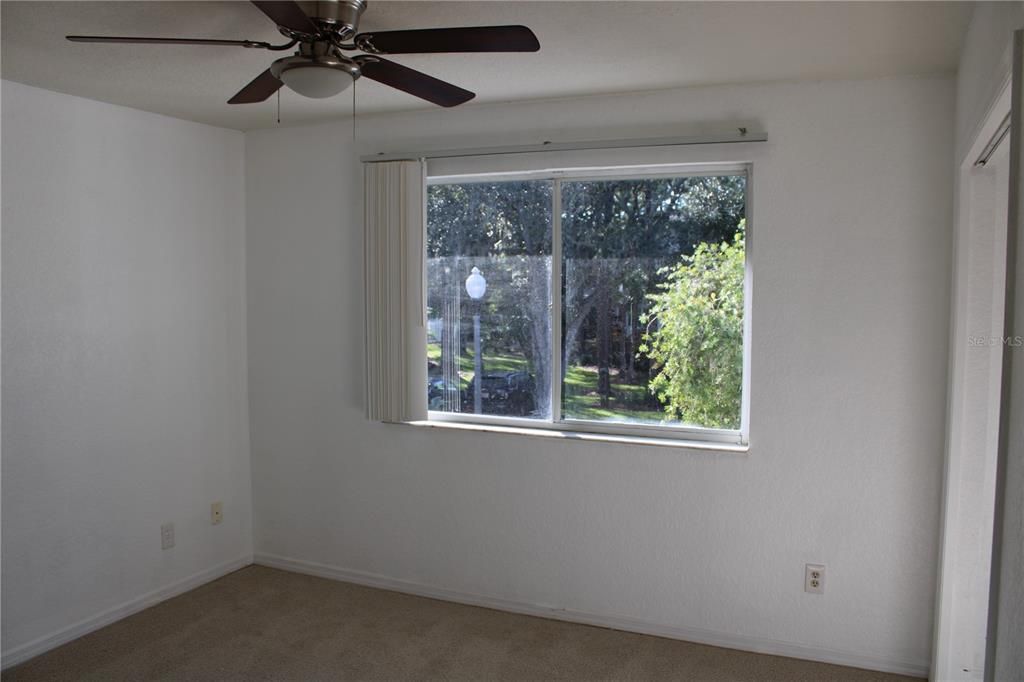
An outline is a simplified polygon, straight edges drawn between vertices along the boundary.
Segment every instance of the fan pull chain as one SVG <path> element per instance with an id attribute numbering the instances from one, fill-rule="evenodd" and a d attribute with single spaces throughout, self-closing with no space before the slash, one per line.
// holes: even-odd
<path id="1" fill-rule="evenodd" d="M 352 141 L 354 145 L 356 138 L 356 85 L 357 79 L 354 79 L 352 86 Z"/>
<path id="2" fill-rule="evenodd" d="M 278 89 L 277 92 L 277 123 L 279 126 L 281 121 L 280 116 L 280 89 Z"/>

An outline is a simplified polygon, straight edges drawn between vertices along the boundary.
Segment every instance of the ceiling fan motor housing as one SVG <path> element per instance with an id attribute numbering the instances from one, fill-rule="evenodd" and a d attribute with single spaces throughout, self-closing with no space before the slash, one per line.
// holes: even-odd
<path id="1" fill-rule="evenodd" d="M 339 40 L 347 40 L 356 34 L 360 18 L 367 6 L 366 0 L 300 0 L 299 4 L 302 9 L 313 21 L 326 30 L 331 31 Z"/>

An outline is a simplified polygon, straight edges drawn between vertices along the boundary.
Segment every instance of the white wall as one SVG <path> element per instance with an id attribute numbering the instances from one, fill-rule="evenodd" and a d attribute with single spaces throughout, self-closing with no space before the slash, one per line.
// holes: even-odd
<path id="1" fill-rule="evenodd" d="M 3 274 L 3 659 L 7 666 L 161 597 L 249 561 L 251 554 L 251 484 L 248 443 L 245 324 L 244 141 L 242 134 L 5 82 L 2 86 Z M 176 548 L 161 552 L 160 525 L 167 521 L 176 524 Z M 224 501 L 223 524 L 210 526 L 209 504 Z"/>
<path id="2" fill-rule="evenodd" d="M 923 673 L 929 661 L 943 448 L 950 272 L 953 94 L 952 79 L 938 77 L 687 89 L 634 95 L 461 108 L 360 119 L 358 152 L 596 137 L 624 137 L 707 128 L 710 121 L 743 121 L 765 128 L 771 140 L 756 152 L 754 194 L 752 407 L 749 455 L 579 442 L 368 423 L 363 417 L 361 187 L 348 123 L 246 134 L 249 379 L 257 561 L 524 608 L 549 605 L 585 617 L 702 640 L 887 669 Z M 803 564 L 828 564 L 828 594 L 817 596 L 802 592 Z M 699 152 L 679 150 L 680 162 Z"/>

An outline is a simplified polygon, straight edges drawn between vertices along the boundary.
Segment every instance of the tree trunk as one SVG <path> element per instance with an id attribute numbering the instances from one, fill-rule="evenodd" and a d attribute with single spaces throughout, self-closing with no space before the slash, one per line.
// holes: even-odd
<path id="1" fill-rule="evenodd" d="M 591 311 L 595 306 L 592 297 L 583 297 L 571 311 L 566 310 L 565 324 L 563 328 L 563 337 L 565 341 L 562 348 L 561 376 L 564 381 L 566 372 L 578 344 L 578 339 L 581 328 L 586 321 Z"/>
<path id="2" fill-rule="evenodd" d="M 611 298 L 606 273 L 602 272 L 599 287 L 597 306 L 598 375 L 598 389 L 601 407 L 608 407 L 611 393 L 610 376 L 610 351 L 611 313 L 610 304 Z"/>
<path id="3" fill-rule="evenodd" d="M 546 416 L 551 414 L 551 380 L 550 369 L 551 344 L 559 342 L 552 338 L 548 317 L 550 293 L 551 258 L 542 256 L 527 256 L 527 268 L 531 291 L 529 304 L 532 333 L 531 345 L 534 365 L 534 381 L 533 394 L 534 408 L 538 414 Z"/>
<path id="4" fill-rule="evenodd" d="M 626 330 L 628 338 L 628 345 L 629 349 L 627 357 L 626 368 L 627 381 L 631 384 L 635 383 L 636 379 L 636 369 L 635 365 L 637 344 L 636 331 L 636 321 L 634 313 L 634 305 L 631 301 L 626 308 Z"/>
<path id="5" fill-rule="evenodd" d="M 620 361 L 619 365 L 620 371 L 620 376 L 624 377 L 627 382 L 629 381 L 629 364 L 630 346 L 628 314 L 628 307 L 624 302 L 619 308 L 617 317 L 620 324 Z"/>
<path id="6" fill-rule="evenodd" d="M 442 370 L 442 411 L 457 412 L 461 411 L 461 392 L 459 388 L 461 380 L 459 373 L 459 350 L 461 342 L 459 293 L 456 289 L 454 299 L 447 299 L 443 301 L 442 346 L 441 360 Z"/>

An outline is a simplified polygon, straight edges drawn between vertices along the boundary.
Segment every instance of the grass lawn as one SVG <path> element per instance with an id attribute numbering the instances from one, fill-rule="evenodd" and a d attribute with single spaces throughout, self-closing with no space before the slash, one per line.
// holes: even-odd
<path id="1" fill-rule="evenodd" d="M 567 369 L 564 382 L 563 415 L 570 418 L 603 421 L 622 421 L 633 420 L 658 423 L 665 417 L 661 410 L 639 409 L 633 406 L 646 400 L 647 387 L 641 384 L 616 383 L 614 374 L 612 378 L 612 394 L 608 407 L 600 407 L 600 397 L 597 392 L 598 372 L 596 367 L 572 366 Z"/>
<path id="2" fill-rule="evenodd" d="M 565 378 L 563 413 L 566 417 L 602 421 L 620 421 L 633 420 L 658 423 L 665 417 L 661 410 L 638 409 L 633 406 L 646 401 L 646 385 L 617 383 L 614 372 L 612 378 L 612 396 L 608 407 L 600 407 L 600 397 L 597 393 L 598 373 L 596 367 L 573 366 L 568 368 Z M 528 368 L 525 358 L 509 355 L 493 355 L 484 353 L 484 370 L 486 374 L 524 371 Z M 468 387 L 473 377 L 473 354 L 469 349 L 459 360 L 459 373 L 463 390 Z M 427 344 L 427 360 L 440 366 L 441 354 L 440 344 Z M 440 375 L 439 368 L 431 374 Z"/>
<path id="3" fill-rule="evenodd" d="M 525 358 L 509 355 L 494 355 L 484 352 L 483 357 L 484 375 L 521 371 L 527 370 L 528 364 Z M 459 372 L 463 388 L 468 386 L 473 377 L 474 369 L 474 358 L 472 349 L 467 349 L 466 353 L 459 357 Z M 440 376 L 441 348 L 440 344 L 428 344 L 427 351 L 427 360 L 437 365 L 438 369 L 430 373 L 433 375 Z"/>

